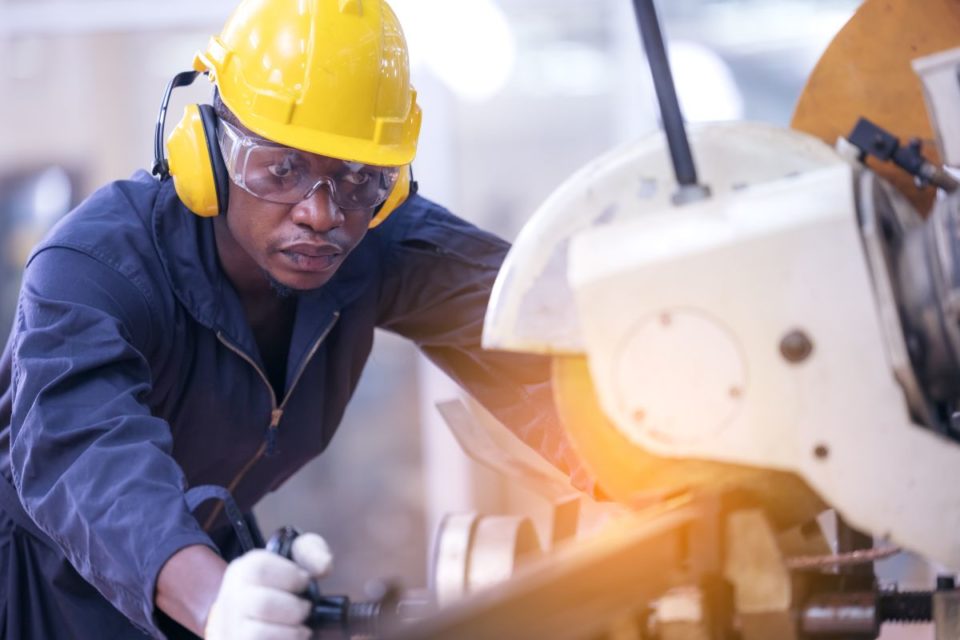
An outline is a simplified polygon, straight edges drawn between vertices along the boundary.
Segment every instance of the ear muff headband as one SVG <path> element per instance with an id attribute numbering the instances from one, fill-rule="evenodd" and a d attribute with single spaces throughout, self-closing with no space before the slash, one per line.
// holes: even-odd
<path id="1" fill-rule="evenodd" d="M 185 71 L 177 74 L 168 84 L 165 90 L 160 107 L 155 128 L 154 151 L 154 164 L 152 168 L 153 175 L 158 176 L 162 179 L 166 179 L 170 176 L 168 164 L 164 156 L 163 138 L 167 109 L 174 88 L 191 85 L 200 72 L 195 71 Z"/>

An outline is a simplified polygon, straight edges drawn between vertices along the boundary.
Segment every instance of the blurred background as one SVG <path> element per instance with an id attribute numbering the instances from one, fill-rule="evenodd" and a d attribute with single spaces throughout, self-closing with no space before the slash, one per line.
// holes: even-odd
<path id="1" fill-rule="evenodd" d="M 658 128 L 655 101 L 629 0 L 393 0 L 410 44 L 414 77 L 425 116 L 416 172 L 423 193 L 455 212 L 510 239 L 558 184 L 592 158 Z M 21 267 L 30 248 L 56 219 L 100 185 L 151 165 L 153 132 L 161 94 L 172 75 L 189 67 L 193 56 L 222 25 L 234 5 L 233 0 L 0 0 L 0 322 L 10 326 Z M 434 406 L 437 401 L 457 396 L 457 390 L 401 340 L 382 333 L 345 421 L 329 450 L 257 507 L 265 532 L 287 523 L 323 534 L 335 550 L 337 565 L 327 590 L 361 596 L 368 579 L 394 576 L 408 586 L 426 585 L 430 540 L 443 513 L 458 511 L 504 512 L 537 509 L 537 502 L 513 484 L 467 460 L 447 431 Z M 661 14 L 684 114 L 693 121 L 748 119 L 787 125 L 806 78 L 829 41 L 859 4 L 844 0 L 662 0 Z M 209 100 L 209 86 L 198 86 L 176 93 L 169 114 L 175 122 L 185 103 Z"/>

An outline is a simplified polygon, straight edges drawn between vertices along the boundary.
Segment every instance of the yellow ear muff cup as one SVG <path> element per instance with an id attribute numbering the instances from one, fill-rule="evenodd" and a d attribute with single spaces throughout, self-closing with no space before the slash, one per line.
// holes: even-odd
<path id="1" fill-rule="evenodd" d="M 167 152 L 170 172 L 177 195 L 189 210 L 203 217 L 213 217 L 225 209 L 226 189 L 221 200 L 214 161 L 219 161 L 222 176 L 226 174 L 216 137 L 216 118 L 210 105 L 193 105 L 185 106 L 183 117 L 167 138 Z"/>
<path id="2" fill-rule="evenodd" d="M 402 168 L 397 181 L 395 185 L 387 199 L 376 212 L 369 225 L 370 229 L 374 228 L 381 224 L 391 213 L 405 202 L 410 195 L 411 187 L 411 171 L 409 165 Z"/>

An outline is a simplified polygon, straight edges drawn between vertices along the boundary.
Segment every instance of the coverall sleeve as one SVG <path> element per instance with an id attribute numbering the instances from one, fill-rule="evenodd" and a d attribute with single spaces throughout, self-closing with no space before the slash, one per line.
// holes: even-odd
<path id="1" fill-rule="evenodd" d="M 13 403 L 11 457 L 14 481 L 26 512 L 61 549 L 78 572 L 139 627 L 154 637 L 163 637 L 154 621 L 154 593 L 157 574 L 168 558 L 179 549 L 196 543 L 217 549 L 192 516 L 184 499 L 185 477 L 171 455 L 172 439 L 168 423 L 154 416 L 143 402 L 151 387 L 151 372 L 143 352 L 158 338 L 153 312 L 142 287 L 101 261 L 67 248 L 48 248 L 33 257 L 26 270 L 18 307 L 13 367 Z"/>
<path id="2" fill-rule="evenodd" d="M 570 477 L 573 486 L 591 494 L 594 489 L 593 479 L 580 462 L 561 427 L 552 397 L 549 357 L 485 350 L 480 347 L 483 321 L 492 287 L 509 246 L 506 242 L 468 223 L 439 207 L 434 206 L 398 221 L 403 227 L 390 243 L 384 267 L 379 326 L 413 340 L 428 358 L 440 367 L 525 443 Z"/>

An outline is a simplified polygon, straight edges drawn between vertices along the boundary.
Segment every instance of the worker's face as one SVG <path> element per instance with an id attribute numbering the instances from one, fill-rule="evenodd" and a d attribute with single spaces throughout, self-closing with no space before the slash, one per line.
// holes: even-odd
<path id="1" fill-rule="evenodd" d="M 223 222 L 235 242 L 263 272 L 279 284 L 293 290 L 304 291 L 319 288 L 330 280 L 351 250 L 362 240 L 374 213 L 373 209 L 343 209 L 332 203 L 327 187 L 321 187 L 309 197 L 295 204 L 277 204 L 260 199 L 231 182 L 228 211 Z"/>
<path id="2" fill-rule="evenodd" d="M 349 253 L 363 238 L 377 206 L 385 201 L 398 179 L 400 168 L 372 165 L 335 158 L 289 147 L 260 137 L 230 116 L 219 121 L 218 141 L 229 179 L 229 204 L 227 215 L 218 222 L 218 244 L 225 267 L 239 286 L 256 288 L 263 283 L 261 276 L 264 271 L 276 288 L 304 291 L 318 288 L 330 280 Z"/>

